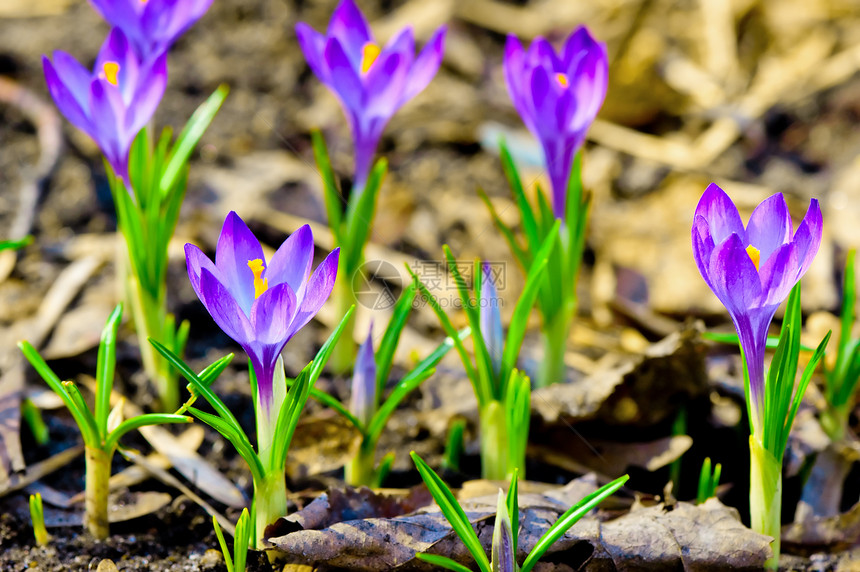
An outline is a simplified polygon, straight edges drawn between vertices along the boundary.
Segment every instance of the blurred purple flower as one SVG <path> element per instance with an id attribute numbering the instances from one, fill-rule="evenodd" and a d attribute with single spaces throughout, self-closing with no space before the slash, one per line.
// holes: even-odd
<path id="1" fill-rule="evenodd" d="M 48 89 L 58 108 L 69 121 L 94 139 L 117 176 L 128 182 L 128 155 L 132 142 L 140 130 L 152 117 L 163 95 L 167 80 L 166 59 L 164 55 L 148 62 L 141 62 L 130 47 L 126 37 L 121 30 L 114 28 L 103 43 L 96 61 L 94 69 L 91 73 L 65 51 L 54 51 L 53 61 L 43 55 L 43 67 Z"/>
<path id="2" fill-rule="evenodd" d="M 92 5 L 110 25 L 123 31 L 141 60 L 145 61 L 162 55 L 170 48 L 177 38 L 190 28 L 209 8 L 213 0 L 89 0 Z"/>
<path id="3" fill-rule="evenodd" d="M 267 266 L 261 245 L 238 215 L 231 211 L 225 220 L 216 249 L 215 264 L 196 246 L 187 243 L 185 248 L 188 274 L 195 292 L 219 327 L 229 336 L 241 345 L 250 358 L 257 378 L 259 400 L 267 414 L 272 403 L 274 370 L 280 353 L 291 337 L 313 318 L 327 299 L 333 287 L 337 271 L 339 248 L 332 251 L 311 275 L 314 245 L 311 229 L 306 224 L 288 237 L 275 253 Z"/>
<path id="4" fill-rule="evenodd" d="M 303 22 L 298 23 L 296 28 L 299 44 L 312 71 L 340 100 L 353 133 L 355 148 L 355 165 L 354 188 L 361 190 L 366 182 L 380 137 L 387 122 L 399 108 L 423 90 L 436 74 L 443 56 L 443 46 L 446 27 L 439 27 L 416 58 L 412 28 L 406 27 L 383 47 L 375 43 L 366 20 L 352 0 L 342 0 L 334 12 L 325 37 Z"/>
<path id="5" fill-rule="evenodd" d="M 764 379 L 764 356 L 768 329 L 777 307 L 786 299 L 791 290 L 807 270 L 820 246 L 822 231 L 822 217 L 818 201 L 813 198 L 803 220 L 795 233 L 784 197 L 780 194 L 773 195 L 757 206 L 745 228 L 734 204 L 725 192 L 715 184 L 710 184 L 697 205 L 692 230 L 692 241 L 695 260 L 704 280 L 730 313 L 738 334 L 749 374 L 750 397 L 755 409 L 755 417 L 762 418 Z M 760 421 L 753 419 L 756 427 Z"/>
<path id="6" fill-rule="evenodd" d="M 492 269 L 489 263 L 483 262 L 482 269 L 481 291 L 479 305 L 480 326 L 481 334 L 490 357 L 495 375 L 500 375 L 504 340 L 504 335 L 500 310 L 500 301 L 494 279 Z"/>
<path id="7" fill-rule="evenodd" d="M 608 63 L 605 44 L 595 41 L 585 27 L 578 27 L 567 39 L 560 53 L 556 52 L 546 39 L 537 36 L 526 52 L 515 35 L 508 35 L 505 52 L 504 65 L 506 84 L 514 106 L 528 128 L 539 141 L 543 149 L 552 189 L 554 212 L 557 218 L 565 219 L 567 190 L 573 158 L 585 139 L 585 135 L 603 103 L 607 91 Z"/>
<path id="8" fill-rule="evenodd" d="M 372 322 L 367 337 L 359 349 L 354 368 L 351 390 L 351 399 L 350 410 L 361 422 L 365 427 L 369 425 L 376 409 L 376 365 L 373 344 L 373 327 Z"/>

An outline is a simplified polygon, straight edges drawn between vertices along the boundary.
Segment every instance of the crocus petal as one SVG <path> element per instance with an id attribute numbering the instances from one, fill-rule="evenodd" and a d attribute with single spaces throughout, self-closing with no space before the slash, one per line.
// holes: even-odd
<path id="1" fill-rule="evenodd" d="M 227 335 L 243 346 L 251 343 L 254 339 L 254 333 L 249 319 L 226 286 L 219 281 L 208 269 L 202 268 L 200 278 L 200 287 L 201 301 L 216 323 Z"/>
<path id="2" fill-rule="evenodd" d="M 127 158 L 130 141 L 127 143 L 120 132 L 121 119 L 124 109 L 118 90 L 105 80 L 95 79 L 91 81 L 90 92 L 90 108 L 93 115 L 93 135 L 104 155 L 115 171 L 117 176 L 126 180 L 128 171 Z"/>
<path id="3" fill-rule="evenodd" d="M 193 288 L 201 300 L 202 298 L 202 292 L 200 284 L 200 280 L 202 269 L 206 269 L 219 281 L 223 283 L 224 279 L 215 265 L 203 251 L 194 244 L 186 243 L 185 248 L 187 272 Z"/>
<path id="4" fill-rule="evenodd" d="M 262 248 L 259 242 L 244 222 L 235 212 L 231 211 L 225 221 L 218 242 L 216 250 L 216 265 L 227 282 L 225 284 L 233 295 L 246 316 L 250 314 L 255 297 L 254 280 L 254 275 L 247 262 L 257 259 L 265 260 Z"/>
<path id="5" fill-rule="evenodd" d="M 760 303 L 761 306 L 777 306 L 786 299 L 799 277 L 797 273 L 798 265 L 797 247 L 793 242 L 780 246 L 766 262 L 761 266 L 759 274 L 764 298 Z"/>
<path id="6" fill-rule="evenodd" d="M 492 362 L 494 371 L 498 375 L 501 370 L 501 364 L 504 341 L 504 337 L 500 311 L 500 304 L 491 266 L 485 262 L 482 266 L 481 295 L 479 311 L 480 317 L 480 332 Z"/>
<path id="7" fill-rule="evenodd" d="M 746 243 L 758 249 L 760 254 L 760 259 L 763 263 L 770 258 L 771 254 L 790 239 L 793 231 L 791 217 L 784 198 L 780 192 L 766 199 L 757 206 L 751 216 L 746 229 Z"/>
<path id="8" fill-rule="evenodd" d="M 365 427 L 369 424 L 375 412 L 376 396 L 376 366 L 373 343 L 373 327 L 372 322 L 367 337 L 358 350 L 352 379 L 351 392 L 350 410 L 361 422 Z"/>
<path id="9" fill-rule="evenodd" d="M 309 225 L 304 225 L 289 236 L 274 254 L 267 267 L 264 275 L 270 284 L 288 283 L 299 301 L 303 299 L 306 284 L 310 275 L 313 260 L 314 248 L 313 236 Z"/>
<path id="10" fill-rule="evenodd" d="M 366 43 L 374 41 L 366 20 L 361 12 L 352 0 L 342 0 L 334 12 L 330 21 L 327 32 L 327 36 L 337 38 L 348 54 L 355 55 L 360 62 L 362 48 Z"/>
<path id="11" fill-rule="evenodd" d="M 53 57 L 53 62 L 48 61 L 48 65 L 52 65 L 55 71 L 55 75 L 62 78 L 62 83 L 73 97 L 80 109 L 85 109 L 88 105 L 89 91 L 91 76 L 90 72 L 73 57 L 67 53 L 59 50 L 54 52 Z M 43 62 L 47 59 L 43 57 Z"/>
<path id="12" fill-rule="evenodd" d="M 127 129 L 134 136 L 151 120 L 165 92 L 167 81 L 167 54 L 163 53 L 151 65 L 144 68 L 138 89 L 128 109 L 126 120 Z"/>
<path id="13" fill-rule="evenodd" d="M 823 226 L 822 216 L 819 204 L 816 199 L 812 199 L 806 214 L 797 231 L 793 239 L 797 245 L 799 262 L 797 278 L 802 277 L 808 269 L 812 262 L 820 246 L 822 234 Z"/>
<path id="14" fill-rule="evenodd" d="M 714 291 L 714 287 L 710 275 L 710 264 L 711 258 L 715 245 L 711 236 L 707 221 L 702 215 L 695 215 L 692 231 L 692 237 L 694 258 L 701 275 L 710 288 Z"/>
<path id="15" fill-rule="evenodd" d="M 365 80 L 365 100 L 361 106 L 368 116 L 388 119 L 394 114 L 401 104 L 400 96 L 406 82 L 408 67 L 402 64 L 402 54 L 397 52 L 383 53 L 370 70 Z"/>
<path id="16" fill-rule="evenodd" d="M 329 70 L 331 86 L 342 103 L 348 110 L 358 110 L 362 109 L 364 86 L 357 72 L 337 38 L 330 38 L 327 43 L 325 51 L 325 58 L 329 65 Z"/>
<path id="17" fill-rule="evenodd" d="M 89 81 L 86 94 L 87 100 L 84 104 L 80 104 L 75 95 L 66 85 L 48 58 L 43 55 L 43 67 L 47 85 L 53 100 L 61 112 L 69 121 L 95 139 L 95 129 L 84 110 L 89 108 Z"/>
<path id="18" fill-rule="evenodd" d="M 714 244 L 721 244 L 730 234 L 735 234 L 741 237 L 745 237 L 745 230 L 739 214 L 734 204 L 725 192 L 717 184 L 711 183 L 706 189 L 696 208 L 695 215 L 704 217 L 707 221 Z"/>
<path id="19" fill-rule="evenodd" d="M 593 122 L 604 102 L 608 86 L 608 59 L 605 45 L 592 40 L 592 44 L 580 60 L 575 72 L 571 76 L 571 90 L 577 103 L 575 112 L 572 116 L 570 128 L 578 131 L 586 129 Z"/>
<path id="20" fill-rule="evenodd" d="M 514 542 L 511 518 L 508 512 L 504 492 L 499 490 L 494 529 L 492 540 L 491 554 L 492 560 L 492 570 L 495 572 L 516 572 L 517 566 L 514 550 Z"/>
<path id="21" fill-rule="evenodd" d="M 713 282 L 714 292 L 723 303 L 732 315 L 740 315 L 746 313 L 749 308 L 757 306 L 761 298 L 762 287 L 758 272 L 749 256 L 741 239 L 738 235 L 732 234 L 723 242 L 716 246 L 711 257 L 709 273 Z"/>
<path id="22" fill-rule="evenodd" d="M 513 35 L 508 35 L 505 46 L 504 67 L 505 82 L 514 107 L 521 116 L 528 129 L 535 133 L 531 112 L 531 107 L 526 101 L 523 86 L 525 82 L 525 53 L 519 40 Z"/>
<path id="23" fill-rule="evenodd" d="M 281 348 L 285 345 L 289 338 L 290 330 L 289 326 L 297 307 L 296 296 L 289 284 L 281 283 L 270 287 L 254 301 L 251 311 L 250 320 L 256 341 L 262 344 L 276 345 L 280 344 Z"/>
<path id="24" fill-rule="evenodd" d="M 412 65 L 407 82 L 401 97 L 401 104 L 413 98 L 426 88 L 438 71 L 444 55 L 444 43 L 447 29 L 443 25 L 435 32 L 416 58 Z"/>
<path id="25" fill-rule="evenodd" d="M 305 295 L 290 327 L 290 332 L 296 332 L 309 322 L 316 314 L 328 298 L 334 286 L 337 271 L 340 248 L 335 248 L 316 269 L 308 282 Z"/>
<path id="26" fill-rule="evenodd" d="M 313 72 L 323 83 L 330 84 L 330 76 L 327 62 L 325 61 L 324 54 L 326 46 L 326 41 L 325 37 L 314 30 L 304 22 L 299 22 L 295 28 L 296 33 L 299 45 L 309 66 Z"/>

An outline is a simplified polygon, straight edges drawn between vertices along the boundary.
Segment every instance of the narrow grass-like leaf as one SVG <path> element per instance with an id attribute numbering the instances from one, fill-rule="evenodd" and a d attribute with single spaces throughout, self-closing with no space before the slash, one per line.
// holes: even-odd
<path id="1" fill-rule="evenodd" d="M 521 572 L 530 572 L 537 562 L 546 552 L 569 528 L 606 498 L 610 496 L 620 488 L 629 479 L 629 475 L 624 475 L 587 496 L 563 514 L 541 537 L 528 555 L 521 568 Z"/>
<path id="2" fill-rule="evenodd" d="M 804 394 L 813 374 L 815 369 L 824 356 L 824 353 L 832 332 L 829 331 L 818 347 L 802 373 L 801 379 L 793 396 L 790 408 L 785 418 L 780 451 L 782 452 L 775 456 L 781 460 L 788 440 L 789 434 Z"/>
<path id="3" fill-rule="evenodd" d="M 517 550 L 517 542 L 519 530 L 518 490 L 518 469 L 514 469 L 512 473 L 511 480 L 505 502 L 510 521 L 512 532 L 512 539 L 513 553 L 516 558 Z"/>
<path id="4" fill-rule="evenodd" d="M 7 250 L 15 250 L 20 249 L 28 245 L 33 241 L 33 237 L 28 235 L 23 238 L 15 240 L 8 240 L 0 241 L 0 251 Z"/>
<path id="5" fill-rule="evenodd" d="M 193 150 L 208 127 L 211 123 L 229 92 L 229 88 L 226 84 L 222 84 L 216 90 L 206 101 L 197 108 L 179 135 L 176 142 L 167 159 L 167 163 L 160 181 L 160 189 L 163 194 L 172 188 L 181 171 L 186 164 Z"/>
<path id="6" fill-rule="evenodd" d="M 317 388 L 310 388 L 310 397 L 322 404 L 334 410 L 348 421 L 364 436 L 366 430 L 359 419 L 345 406 L 335 397 Z M 295 380 L 287 380 L 287 386 L 291 387 Z"/>
<path id="7" fill-rule="evenodd" d="M 519 210 L 521 215 L 523 229 L 527 239 L 530 251 L 536 252 L 541 241 L 538 235 L 537 223 L 532 208 L 527 199 L 523 186 L 513 159 L 504 141 L 500 142 L 500 156 L 504 172 L 508 180 Z"/>
<path id="8" fill-rule="evenodd" d="M 511 250 L 521 267 L 525 269 L 529 267 L 531 262 L 531 257 L 529 252 L 522 248 L 516 238 L 512 229 L 504 223 L 487 195 L 480 187 L 478 191 L 479 196 L 487 207 L 495 225 L 502 234 Z"/>
<path id="9" fill-rule="evenodd" d="M 263 479 L 266 473 L 258 455 L 256 453 L 246 435 L 240 430 L 238 431 L 227 422 L 218 416 L 207 413 L 192 407 L 188 410 L 193 415 L 216 430 L 232 444 L 239 454 L 247 463 L 254 479 Z"/>
<path id="10" fill-rule="evenodd" d="M 312 146 L 316 163 L 323 180 L 323 190 L 325 207 L 327 212 L 329 226 L 336 238 L 337 244 L 344 244 L 342 233 L 343 199 L 338 187 L 324 139 L 320 131 L 315 129 L 311 133 Z"/>
<path id="11" fill-rule="evenodd" d="M 117 444 L 119 439 L 128 432 L 144 426 L 153 425 L 158 425 L 172 423 L 189 423 L 193 420 L 190 416 L 170 414 L 159 414 L 154 413 L 140 415 L 124 421 L 117 426 L 106 438 L 104 448 L 110 452 Z"/>
<path id="12" fill-rule="evenodd" d="M 471 524 L 462 508 L 450 490 L 441 478 L 413 451 L 410 454 L 419 472 L 435 501 L 453 529 L 463 542 L 475 560 L 482 572 L 491 572 L 489 561 Z"/>
<path id="13" fill-rule="evenodd" d="M 458 572 L 472 572 L 471 569 L 445 556 L 422 553 L 415 554 L 418 559 L 437 567 Z"/>
<path id="14" fill-rule="evenodd" d="M 375 471 L 373 483 L 373 488 L 380 488 L 390 472 L 395 458 L 395 453 L 392 450 L 384 455 Z"/>
<path id="15" fill-rule="evenodd" d="M 557 239 L 560 222 L 557 220 L 536 253 L 521 294 L 515 307 L 509 326 L 503 354 L 501 373 L 501 379 L 506 380 L 516 365 L 516 360 L 519 355 L 530 315 L 543 281 L 543 272 L 546 267 L 550 251 Z"/>
<path id="16" fill-rule="evenodd" d="M 103 440 L 100 434 L 92 413 L 75 383 L 71 381 L 63 381 L 62 384 L 66 392 L 75 404 L 78 410 L 82 412 L 82 416 L 90 433 L 95 436 L 95 440 L 87 443 L 90 447 L 101 448 Z"/>
<path id="17" fill-rule="evenodd" d="M 214 530 L 219 543 L 226 567 L 228 572 L 234 572 L 233 560 L 221 528 L 215 516 L 213 516 L 212 519 Z M 234 546 L 238 546 L 238 541 L 234 538 Z"/>
<path id="18" fill-rule="evenodd" d="M 414 284 L 410 283 L 403 291 L 394 307 L 391 318 L 380 342 L 375 355 L 375 360 L 377 368 L 376 389 L 375 394 L 378 402 L 384 390 L 392 367 L 394 355 L 404 328 L 412 309 L 417 290 Z"/>
<path id="19" fill-rule="evenodd" d="M 106 439 L 108 432 L 107 424 L 110 407 L 110 396 L 114 380 L 116 357 L 116 342 L 117 332 L 122 315 L 122 304 L 118 304 L 111 313 L 102 332 L 97 357 L 95 411 L 95 419 L 101 438 Z"/>
<path id="20" fill-rule="evenodd" d="M 464 450 L 464 433 L 466 425 L 466 420 L 462 418 L 455 418 L 451 423 L 449 430 L 443 457 L 442 468 L 452 471 L 459 472 L 460 468 L 459 462 Z"/>
<path id="21" fill-rule="evenodd" d="M 707 331 L 702 333 L 702 338 L 706 340 L 712 341 L 717 343 L 733 345 L 739 344 L 739 336 L 735 333 L 713 332 Z M 768 336 L 765 347 L 771 350 L 775 350 L 778 346 L 780 337 L 776 336 Z M 801 345 L 801 351 L 808 352 L 814 351 L 814 348 L 805 345 Z"/>
<path id="22" fill-rule="evenodd" d="M 340 246 L 345 249 L 345 267 L 350 276 L 359 266 L 363 257 L 364 248 L 368 240 L 374 217 L 378 195 L 387 172 L 387 162 L 386 158 L 381 158 L 375 164 L 368 178 L 367 183 L 362 193 L 355 200 L 351 197 L 347 207 L 346 230 L 346 243 Z"/>

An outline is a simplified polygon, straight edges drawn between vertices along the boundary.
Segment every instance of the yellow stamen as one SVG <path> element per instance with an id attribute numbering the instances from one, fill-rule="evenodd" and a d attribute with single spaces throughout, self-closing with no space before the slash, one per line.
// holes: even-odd
<path id="1" fill-rule="evenodd" d="M 751 245 L 746 248 L 746 251 L 754 264 L 757 271 L 759 269 L 760 259 L 760 250 Z"/>
<path id="2" fill-rule="evenodd" d="M 556 73 L 555 78 L 558 83 L 561 87 L 565 89 L 569 87 L 569 81 L 567 75 L 562 73 Z"/>
<path id="3" fill-rule="evenodd" d="M 380 47 L 372 42 L 369 42 L 364 45 L 362 49 L 361 72 L 367 74 L 371 67 L 379 55 L 381 51 Z"/>
<path id="4" fill-rule="evenodd" d="M 118 85 L 116 76 L 119 72 L 119 64 L 115 62 L 105 62 L 105 65 L 103 66 L 105 78 L 110 83 L 114 85 Z"/>
<path id="5" fill-rule="evenodd" d="M 248 260 L 248 266 L 254 275 L 254 279 L 255 299 L 262 295 L 268 288 L 268 279 L 262 278 L 262 274 L 265 269 L 264 262 L 260 259 Z"/>

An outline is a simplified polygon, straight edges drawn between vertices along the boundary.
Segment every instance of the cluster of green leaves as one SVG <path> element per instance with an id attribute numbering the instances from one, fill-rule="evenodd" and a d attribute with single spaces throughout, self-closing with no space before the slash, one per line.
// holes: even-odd
<path id="1" fill-rule="evenodd" d="M 176 326 L 174 317 L 166 313 L 166 277 L 168 258 L 168 246 L 175 230 L 186 189 L 189 157 L 220 108 L 229 91 L 226 86 L 221 86 L 195 111 L 172 145 L 173 131 L 168 127 L 163 130 L 160 137 L 154 143 L 147 127 L 141 130 L 131 147 L 129 161 L 130 190 L 115 176 L 108 176 L 118 218 L 118 226 L 126 241 L 131 282 L 128 286 L 128 295 L 138 331 L 145 365 L 158 389 L 164 410 L 174 410 L 178 405 L 178 390 L 174 371 L 156 356 L 145 341 L 150 335 L 179 355 L 183 354 L 188 335 L 188 322 Z"/>
<path id="2" fill-rule="evenodd" d="M 180 410 L 188 412 L 220 433 L 232 444 L 249 467 L 255 482 L 265 481 L 269 472 L 280 471 L 281 475 L 285 469 L 287 452 L 301 413 L 314 385 L 345 326 L 353 310 L 351 309 L 321 348 L 317 354 L 292 383 L 278 413 L 276 425 L 272 430 L 274 441 L 267 451 L 256 451 L 235 416 L 209 386 L 214 378 L 204 379 L 196 374 L 182 359 L 156 340 L 150 339 L 152 345 L 189 383 L 190 398 Z M 216 414 L 210 414 L 192 406 L 197 397 L 202 397 L 214 410 Z M 220 371 L 234 358 L 231 354 L 213 363 L 205 371 L 212 369 Z M 255 407 L 258 405 L 255 392 Z"/>
<path id="3" fill-rule="evenodd" d="M 550 201 L 540 185 L 536 185 L 537 206 L 530 202 L 513 159 L 506 145 L 503 141 L 500 145 L 501 162 L 519 210 L 525 245 L 521 244 L 512 228 L 503 222 L 485 192 L 479 191 L 497 227 L 504 237 L 511 251 L 527 275 L 541 261 L 546 240 L 554 235 L 545 274 L 541 282 L 537 302 L 542 319 L 542 327 L 546 342 L 553 345 L 547 348 L 544 367 L 537 381 L 539 386 L 544 386 L 559 380 L 564 369 L 563 356 L 568 333 L 577 307 L 576 284 L 585 245 L 587 220 L 590 207 L 590 197 L 584 192 L 581 179 L 581 152 L 576 155 L 569 180 L 564 224 L 557 234 L 553 228 L 557 220 Z"/>
<path id="4" fill-rule="evenodd" d="M 761 428 L 755 427 L 754 418 L 757 405 L 750 401 L 749 381 L 746 364 L 744 366 L 746 399 L 750 416 L 750 427 L 751 435 L 758 439 L 764 449 L 770 452 L 781 466 L 790 430 L 808 384 L 816 367 L 821 360 L 830 337 L 830 331 L 818 346 L 804 369 L 799 382 L 795 383 L 801 346 L 800 341 L 801 327 L 800 284 L 798 283 L 792 290 L 788 298 L 785 314 L 776 351 L 765 378 L 762 408 L 757 414 L 761 420 Z"/>
<path id="5" fill-rule="evenodd" d="M 190 423 L 192 418 L 179 414 L 169 414 L 153 413 L 137 416 L 123 421 L 121 403 L 111 412 L 110 397 L 113 386 L 116 360 L 116 339 L 118 327 L 122 316 L 122 307 L 120 303 L 112 312 L 102 333 L 98 351 L 94 410 L 90 409 L 74 381 L 61 381 L 30 343 L 26 341 L 19 342 L 19 347 L 26 358 L 55 393 L 61 398 L 73 417 L 80 430 L 86 446 L 113 453 L 118 445 L 119 439 L 128 432 L 143 426 L 167 423 Z"/>
<path id="6" fill-rule="evenodd" d="M 371 171 L 364 189 L 353 189 L 348 198 L 344 198 L 338 186 L 324 139 L 320 131 L 314 130 L 312 134 L 312 143 L 315 159 L 323 181 L 324 200 L 330 228 L 341 251 L 338 270 L 350 278 L 362 263 L 364 248 L 369 238 L 376 207 L 378 194 L 387 171 L 387 161 L 383 158 L 377 160 Z"/>
<path id="7" fill-rule="evenodd" d="M 701 504 L 710 498 L 716 496 L 716 490 L 719 484 L 722 466 L 718 463 L 712 468 L 712 463 L 710 457 L 706 457 L 701 468 L 697 494 L 697 504 Z"/>
<path id="8" fill-rule="evenodd" d="M 516 559 L 519 522 L 517 471 L 513 474 L 507 495 L 500 493 L 492 546 L 492 562 L 487 556 L 468 518 L 452 492 L 444 482 L 416 453 L 412 452 L 411 456 L 421 476 L 438 506 L 454 531 L 464 544 L 482 572 L 530 572 L 537 562 L 566 531 L 601 502 L 619 489 L 630 477 L 625 475 L 611 482 L 584 498 L 565 512 L 540 538 L 524 560 L 522 566 L 518 566 Z M 437 567 L 460 572 L 470 572 L 469 568 L 447 557 L 421 553 L 416 557 Z"/>
<path id="9" fill-rule="evenodd" d="M 244 572 L 246 568 L 247 557 L 249 546 L 253 540 L 254 526 L 246 507 L 242 512 L 237 522 L 234 534 L 233 553 L 232 557 L 222 531 L 217 519 L 213 515 L 213 526 L 221 548 L 225 563 L 228 572 Z"/>
<path id="10" fill-rule="evenodd" d="M 860 339 L 852 338 L 852 331 L 856 318 L 856 286 L 855 263 L 856 251 L 852 250 L 847 254 L 843 282 L 843 300 L 840 316 L 841 329 L 836 350 L 836 359 L 833 369 L 825 368 L 825 389 L 824 393 L 829 409 L 822 418 L 822 424 L 832 439 L 839 439 L 843 434 L 851 411 L 855 402 L 857 385 L 860 380 Z"/>
<path id="11" fill-rule="evenodd" d="M 357 471 L 358 479 L 348 479 L 353 486 L 363 485 L 378 487 L 387 475 L 394 460 L 394 453 L 389 453 L 383 458 L 378 467 L 373 466 L 378 442 L 388 420 L 402 400 L 435 372 L 435 367 L 456 342 L 451 337 L 447 338 L 429 355 L 421 361 L 400 379 L 384 400 L 383 396 L 392 368 L 395 354 L 401 335 L 410 314 L 416 295 L 416 288 L 411 283 L 403 292 L 394 307 L 392 316 L 375 353 L 376 373 L 372 410 L 367 423 L 363 423 L 356 412 L 351 411 L 336 398 L 320 389 L 311 388 L 310 396 L 338 412 L 358 430 L 361 436 L 357 457 L 359 463 L 370 464 Z M 468 336 L 468 331 L 454 334 L 458 341 Z"/>
<path id="12" fill-rule="evenodd" d="M 475 357 L 474 361 L 450 319 L 434 295 L 411 269 L 407 268 L 425 300 L 435 312 L 445 332 L 454 343 L 477 398 L 482 422 L 482 439 L 486 443 L 491 434 L 497 436 L 496 441 L 482 448 L 482 460 L 484 464 L 484 476 L 488 478 L 505 478 L 514 468 L 522 470 L 530 416 L 530 379 L 515 367 L 527 327 L 529 316 L 542 285 L 543 275 L 551 251 L 557 238 L 560 221 L 555 221 L 538 251 L 531 266 L 522 292 L 516 303 L 503 348 L 491 348 L 501 354 L 500 367 L 494 367 L 491 349 L 481 330 L 481 311 L 491 311 L 473 302 L 482 300 L 482 276 L 480 260 L 474 263 L 474 292 L 470 292 L 467 282 L 458 268 L 457 262 L 447 245 L 443 247 L 449 270 L 453 276 L 472 336 Z M 499 461 L 488 456 L 504 459 Z"/>

